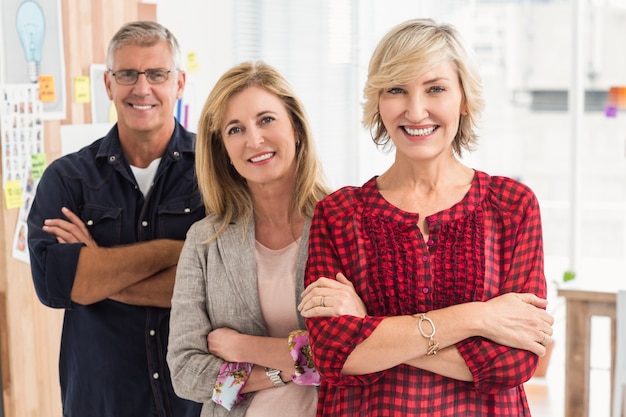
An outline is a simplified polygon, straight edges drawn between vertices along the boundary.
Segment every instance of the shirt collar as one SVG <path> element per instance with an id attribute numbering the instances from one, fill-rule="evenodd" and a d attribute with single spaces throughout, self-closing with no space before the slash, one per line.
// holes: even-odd
<path id="1" fill-rule="evenodd" d="M 195 147 L 195 135 L 187 131 L 176 121 L 174 130 L 166 151 L 163 157 L 167 156 L 172 160 L 178 160 L 186 153 L 194 153 Z M 119 136 L 118 126 L 117 122 L 103 138 L 96 156 L 98 158 L 105 158 L 111 160 L 119 159 L 123 156 Z"/>

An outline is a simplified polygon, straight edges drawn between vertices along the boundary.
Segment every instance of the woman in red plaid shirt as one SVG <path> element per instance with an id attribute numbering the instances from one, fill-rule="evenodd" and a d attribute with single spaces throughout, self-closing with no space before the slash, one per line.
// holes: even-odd
<path id="1" fill-rule="evenodd" d="M 533 374 L 537 360 L 551 341 L 553 317 L 547 313 L 540 212 L 536 197 L 528 187 L 512 179 L 483 173 L 463 165 L 458 158 L 476 142 L 475 126 L 484 105 L 479 73 L 455 28 L 428 20 L 413 20 L 398 25 L 382 39 L 371 58 L 365 91 L 364 122 L 378 146 L 393 145 L 396 151 L 393 166 L 360 187 L 344 187 L 317 204 L 311 227 L 305 291 L 299 308 L 306 319 L 316 366 L 322 378 L 317 416 L 347 416 L 530 416 L 523 385 Z M 341 284 L 333 279 L 339 274 L 348 277 L 367 307 L 366 316 L 322 317 L 323 311 L 338 302 L 329 290 Z"/>

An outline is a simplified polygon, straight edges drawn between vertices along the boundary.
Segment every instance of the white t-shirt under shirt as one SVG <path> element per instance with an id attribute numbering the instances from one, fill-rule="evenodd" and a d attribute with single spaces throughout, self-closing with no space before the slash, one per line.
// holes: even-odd
<path id="1" fill-rule="evenodd" d="M 162 158 L 157 158 L 150 163 L 148 167 L 144 168 L 139 168 L 131 165 L 131 169 L 134 175 L 138 185 L 144 196 L 147 195 L 153 183 L 156 172 Z"/>
<path id="2" fill-rule="evenodd" d="M 295 294 L 295 270 L 300 240 L 278 250 L 270 249 L 257 242 L 255 246 L 259 297 L 261 308 L 270 336 L 286 338 L 292 330 L 298 329 L 298 325 Z M 284 386 L 267 389 L 257 392 L 251 404 L 246 413 L 246 417 L 307 416 L 315 417 L 318 393 L 315 386 L 301 386 L 291 382 Z M 289 350 L 285 341 L 285 351 Z"/>

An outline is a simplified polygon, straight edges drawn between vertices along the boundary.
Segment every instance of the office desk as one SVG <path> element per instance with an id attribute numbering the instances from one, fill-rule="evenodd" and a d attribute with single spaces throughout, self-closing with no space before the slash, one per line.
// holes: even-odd
<path id="1" fill-rule="evenodd" d="M 590 320 L 592 316 L 606 316 L 611 318 L 611 399 L 613 395 L 612 387 L 615 369 L 616 313 L 616 293 L 573 289 L 558 289 L 558 295 L 564 297 L 566 301 L 566 320 L 565 403 L 565 417 L 589 417 L 590 340 Z"/>

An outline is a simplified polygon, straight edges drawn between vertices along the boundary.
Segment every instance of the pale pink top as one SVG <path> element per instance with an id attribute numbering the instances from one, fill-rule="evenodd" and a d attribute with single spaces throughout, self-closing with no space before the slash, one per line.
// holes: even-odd
<path id="1" fill-rule="evenodd" d="M 284 248 L 277 250 L 270 249 L 257 242 L 255 246 L 259 297 L 262 313 L 267 325 L 269 336 L 286 338 L 292 330 L 298 329 L 298 325 L 295 294 L 295 268 L 299 244 L 299 240 Z M 246 417 L 305 416 L 315 416 L 318 394 L 315 386 L 301 386 L 289 381 L 285 386 L 267 389 L 256 393 L 246 413 Z M 285 339 L 285 355 L 289 352 Z"/>

